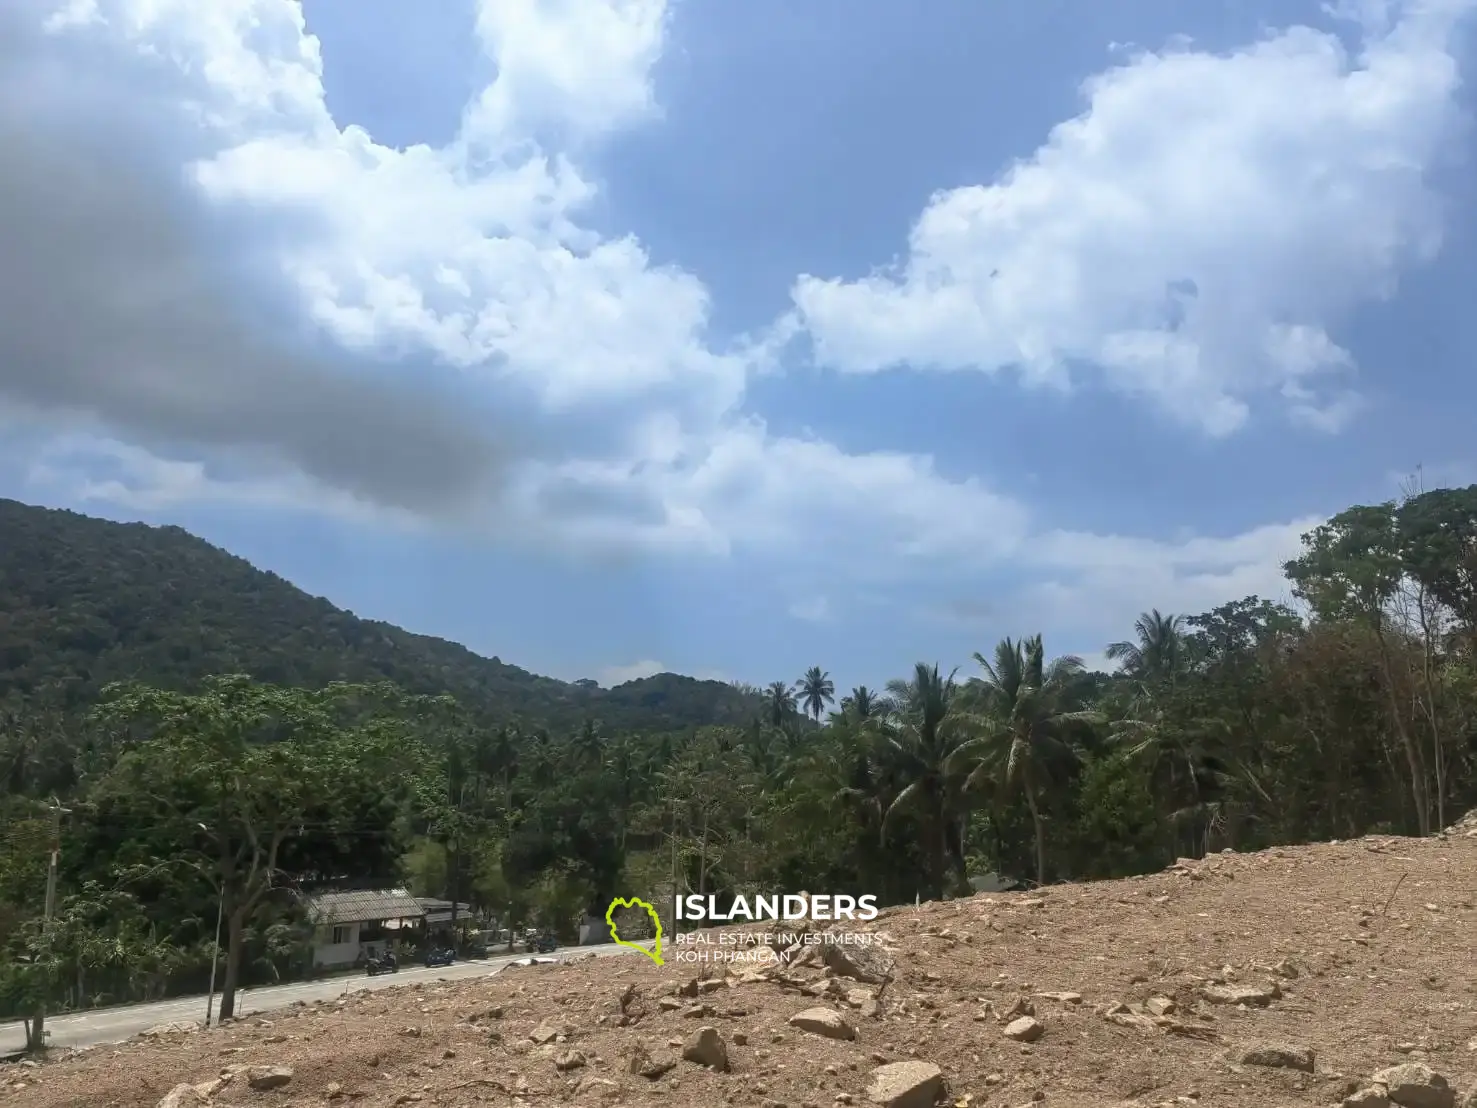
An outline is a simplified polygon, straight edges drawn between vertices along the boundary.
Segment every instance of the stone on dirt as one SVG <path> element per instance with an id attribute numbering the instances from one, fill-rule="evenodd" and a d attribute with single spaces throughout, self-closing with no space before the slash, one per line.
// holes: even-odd
<path id="1" fill-rule="evenodd" d="M 1003 1032 L 1006 1037 L 1018 1042 L 1031 1043 L 1041 1038 L 1045 1030 L 1044 1026 L 1031 1016 L 1023 1016 L 1006 1025 Z"/>
<path id="2" fill-rule="evenodd" d="M 838 1040 L 854 1040 L 857 1036 L 856 1027 L 837 1011 L 826 1008 L 817 1007 L 804 1010 L 791 1017 L 788 1024 L 801 1030 Z"/>
<path id="3" fill-rule="evenodd" d="M 1281 995 L 1280 990 L 1275 984 L 1263 985 L 1210 985 L 1201 989 L 1200 994 L 1207 1002 L 1215 1004 L 1232 1005 L 1242 1004 L 1253 1007 L 1265 1007 Z"/>
<path id="4" fill-rule="evenodd" d="M 884 1065 L 873 1071 L 866 1094 L 870 1103 L 888 1108 L 933 1108 L 944 1091 L 944 1081 L 941 1069 L 935 1064 L 919 1061 L 903 1061 Z"/>
<path id="5" fill-rule="evenodd" d="M 1372 1083 L 1385 1089 L 1390 1101 L 1404 1108 L 1456 1108 L 1456 1095 L 1445 1077 L 1421 1063 L 1407 1063 L 1382 1070 L 1373 1075 Z"/>
<path id="6" fill-rule="evenodd" d="M 247 1085 L 254 1091 L 269 1091 L 283 1087 L 292 1081 L 294 1072 L 289 1066 L 252 1066 L 246 1072 Z"/>
<path id="7" fill-rule="evenodd" d="M 157 1102 L 156 1108 L 199 1108 L 210 1105 L 209 1099 L 201 1095 L 193 1085 L 185 1083 L 177 1085 Z"/>
<path id="8" fill-rule="evenodd" d="M 1316 1072 L 1316 1054 L 1311 1048 L 1286 1043 L 1268 1042 L 1258 1042 L 1248 1046 L 1239 1053 L 1237 1059 L 1241 1064 L 1268 1068 L 1289 1069 L 1307 1073 Z"/>
<path id="9" fill-rule="evenodd" d="M 821 961 L 836 974 L 867 984 L 882 985 L 892 980 L 895 973 L 895 959 L 882 946 L 875 944 L 852 946 L 828 943 L 821 947 Z"/>
<path id="10" fill-rule="evenodd" d="M 628 1068 L 630 1073 L 652 1080 L 656 1080 L 677 1066 L 679 1060 L 671 1051 L 663 1048 L 652 1050 L 639 1043 L 632 1054 Z"/>
<path id="11" fill-rule="evenodd" d="M 704 1025 L 687 1038 L 683 1051 L 683 1059 L 722 1072 L 728 1072 L 729 1064 L 726 1043 L 716 1028 Z"/>

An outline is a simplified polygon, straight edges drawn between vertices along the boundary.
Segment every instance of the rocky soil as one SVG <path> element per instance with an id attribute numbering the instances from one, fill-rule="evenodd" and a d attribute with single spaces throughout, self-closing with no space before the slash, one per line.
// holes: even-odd
<path id="1" fill-rule="evenodd" d="M 679 961 L 670 945 L 664 967 L 637 956 L 515 968 L 486 979 L 356 994 L 334 1003 L 296 1007 L 211 1031 L 165 1027 L 136 1041 L 0 1069 L 0 1104 L 42 1108 L 148 1108 L 616 1105 L 929 1108 L 935 1104 L 980 1108 L 1191 1105 L 1248 1108 L 1323 1105 L 1477 1108 L 1477 817 L 1429 840 L 1376 838 L 1182 862 L 1155 876 L 897 908 L 866 924 L 811 924 L 813 931 L 869 933 L 871 945 L 811 942 L 775 955 L 770 945 L 747 948 L 760 962 Z"/>

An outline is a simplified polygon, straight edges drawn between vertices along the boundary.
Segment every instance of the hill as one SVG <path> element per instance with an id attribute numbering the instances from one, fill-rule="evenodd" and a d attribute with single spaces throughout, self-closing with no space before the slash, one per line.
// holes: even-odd
<path id="1" fill-rule="evenodd" d="M 177 688 L 211 674 L 239 671 L 271 683 L 318 686 L 334 681 L 390 680 L 415 693 L 451 693 L 495 723 L 520 722 L 566 732 L 593 717 L 609 732 L 665 732 L 712 724 L 745 724 L 759 711 L 758 699 L 724 683 L 662 673 L 605 690 L 588 681 L 570 683 L 537 675 L 450 642 L 356 616 L 178 528 L 119 523 L 0 499 L 0 700 L 57 694 L 69 706 L 87 703 L 109 681 L 135 679 Z"/>
<path id="2" fill-rule="evenodd" d="M 812 945 L 789 963 L 695 964 L 678 960 L 669 942 L 660 968 L 635 955 L 514 969 L 481 980 L 397 988 L 267 1014 L 206 1032 L 194 1030 L 79 1052 L 46 1065 L 0 1071 L 14 1104 L 46 1108 L 154 1108 L 176 1089 L 174 1105 L 309 1105 L 351 1103 L 373 1108 L 412 1104 L 843 1105 L 1093 1108 L 1174 1105 L 1228 1108 L 1253 1105 L 1477 1108 L 1477 973 L 1469 946 L 1477 924 L 1477 819 L 1470 817 L 1444 835 L 1420 840 L 1383 837 L 1183 861 L 1149 876 L 887 909 L 871 924 L 812 926 L 872 935 L 875 945 Z"/>

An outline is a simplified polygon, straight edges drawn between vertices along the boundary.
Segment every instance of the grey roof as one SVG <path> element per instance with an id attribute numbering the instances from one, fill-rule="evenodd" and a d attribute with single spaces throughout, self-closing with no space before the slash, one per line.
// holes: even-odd
<path id="1" fill-rule="evenodd" d="M 448 923 L 450 921 L 452 904 L 449 900 L 426 898 L 417 898 L 417 902 L 420 906 L 428 924 Z M 457 902 L 457 915 L 459 920 L 465 922 L 471 922 L 471 904 L 464 902 Z"/>
<path id="2" fill-rule="evenodd" d="M 398 890 L 331 892 L 308 898 L 309 913 L 317 923 L 324 925 L 422 918 L 425 913 L 420 904 L 403 889 Z"/>

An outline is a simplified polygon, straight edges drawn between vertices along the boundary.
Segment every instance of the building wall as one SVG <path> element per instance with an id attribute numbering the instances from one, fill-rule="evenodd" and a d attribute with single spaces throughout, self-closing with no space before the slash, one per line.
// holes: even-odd
<path id="1" fill-rule="evenodd" d="M 359 958 L 361 944 L 360 939 L 361 924 L 357 923 L 339 925 L 338 931 L 348 931 L 347 941 L 334 942 L 335 927 L 323 927 L 318 929 L 315 935 L 313 953 L 314 966 L 329 967 L 351 965 Z"/>

